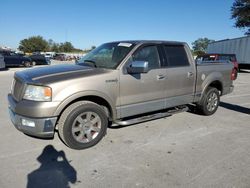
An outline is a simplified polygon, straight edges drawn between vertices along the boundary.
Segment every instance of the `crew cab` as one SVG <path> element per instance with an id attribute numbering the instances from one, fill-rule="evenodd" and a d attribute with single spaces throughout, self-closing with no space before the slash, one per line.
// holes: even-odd
<path id="1" fill-rule="evenodd" d="M 182 42 L 154 41 L 117 41 L 103 44 L 86 55 L 76 64 L 57 65 L 26 70 L 15 73 L 11 91 L 8 95 L 10 118 L 17 129 L 26 134 L 38 137 L 52 138 L 57 130 L 62 141 L 69 147 L 75 149 L 84 149 L 95 145 L 102 139 L 106 132 L 108 126 L 120 126 L 129 125 L 163 117 L 169 116 L 175 113 L 188 110 L 187 103 L 195 106 L 199 112 L 205 115 L 211 115 L 216 112 L 220 101 L 220 96 L 230 93 L 233 89 L 232 73 L 234 68 L 231 63 L 222 62 L 201 64 L 196 64 L 187 44 Z"/>
<path id="2" fill-rule="evenodd" d="M 14 52 L 8 51 L 0 51 L 0 53 L 3 57 L 4 55 L 4 59 L 6 67 L 15 66 L 23 66 L 28 67 L 32 66 L 32 62 L 31 59 L 21 54 L 18 54 Z"/>

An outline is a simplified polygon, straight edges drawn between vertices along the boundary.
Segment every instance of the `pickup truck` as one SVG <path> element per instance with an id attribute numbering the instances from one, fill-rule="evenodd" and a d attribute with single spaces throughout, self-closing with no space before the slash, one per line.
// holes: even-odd
<path id="1" fill-rule="evenodd" d="M 0 54 L 4 56 L 4 59 L 6 67 L 15 66 L 20 66 L 31 67 L 32 65 L 32 60 L 29 58 L 20 54 L 15 53 L 10 51 L 0 51 Z"/>
<path id="2" fill-rule="evenodd" d="M 220 97 L 233 91 L 233 64 L 216 62 L 197 65 L 194 60 L 187 44 L 182 42 L 152 41 L 117 41 L 103 44 L 86 55 L 76 64 L 58 65 L 47 67 L 36 68 L 15 73 L 13 83 L 8 98 L 10 118 L 17 129 L 28 135 L 39 137 L 53 138 L 55 132 L 58 132 L 60 139 L 69 147 L 75 149 L 84 149 L 95 145 L 102 139 L 106 132 L 108 126 L 124 126 L 169 116 L 175 113 L 187 110 L 187 103 L 196 107 L 198 112 L 211 116 L 217 109 L 220 101 Z"/>

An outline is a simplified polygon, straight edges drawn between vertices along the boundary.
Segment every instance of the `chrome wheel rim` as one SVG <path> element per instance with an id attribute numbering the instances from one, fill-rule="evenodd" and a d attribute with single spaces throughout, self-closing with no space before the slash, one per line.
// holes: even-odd
<path id="1" fill-rule="evenodd" d="M 77 116 L 73 123 L 72 130 L 72 134 L 74 139 L 78 142 L 82 143 L 86 143 L 90 142 L 97 137 L 101 130 L 101 119 L 99 115 L 94 112 L 85 112 Z"/>
<path id="2" fill-rule="evenodd" d="M 207 110 L 210 112 L 214 111 L 216 108 L 218 104 L 218 97 L 215 92 L 212 92 L 209 96 L 207 102 Z"/>

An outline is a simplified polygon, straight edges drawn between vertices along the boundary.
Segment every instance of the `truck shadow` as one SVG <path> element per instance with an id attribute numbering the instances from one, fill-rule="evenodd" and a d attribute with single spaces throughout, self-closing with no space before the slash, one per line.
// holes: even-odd
<path id="1" fill-rule="evenodd" d="M 248 108 L 237 105 L 224 102 L 220 102 L 220 106 L 224 108 L 238 112 L 243 113 L 250 115 L 250 109 Z"/>
<path id="2" fill-rule="evenodd" d="M 70 164 L 71 161 L 68 161 L 65 155 L 64 151 L 58 151 L 51 145 L 47 145 L 43 150 L 43 152 L 38 156 L 37 160 L 41 163 L 40 167 L 29 174 L 28 174 L 27 178 L 28 180 L 27 184 L 27 188 L 31 188 L 35 187 L 38 188 L 42 187 L 51 188 L 53 187 L 68 188 L 70 187 L 69 182 L 72 183 L 76 183 L 77 181 L 77 173 L 76 171 Z"/>

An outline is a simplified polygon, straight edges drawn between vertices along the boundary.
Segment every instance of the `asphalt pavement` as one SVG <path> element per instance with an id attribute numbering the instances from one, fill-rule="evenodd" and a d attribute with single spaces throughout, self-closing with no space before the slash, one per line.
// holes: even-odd
<path id="1" fill-rule="evenodd" d="M 0 188 L 45 187 L 112 187 L 116 188 L 121 187 L 127 188 L 136 187 L 155 187 L 159 188 L 174 187 L 216 187 L 220 188 L 227 187 L 250 187 L 250 71 L 241 72 L 235 83 L 235 88 L 234 92 L 221 98 L 221 105 L 216 113 L 212 116 L 207 117 L 187 112 L 174 115 L 170 117 L 117 129 L 109 128 L 107 134 L 99 144 L 94 147 L 84 150 L 73 150 L 65 146 L 56 135 L 53 140 L 38 139 L 27 136 L 16 130 L 10 121 L 8 114 L 7 93 L 9 92 L 14 72 L 24 68 L 12 68 L 0 72 L 0 182 Z"/>

